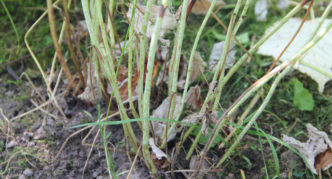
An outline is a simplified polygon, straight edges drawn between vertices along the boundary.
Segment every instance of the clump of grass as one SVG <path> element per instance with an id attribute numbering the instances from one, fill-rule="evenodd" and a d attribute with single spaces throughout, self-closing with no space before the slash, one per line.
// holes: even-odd
<path id="1" fill-rule="evenodd" d="M 185 98 L 190 86 L 190 78 L 193 66 L 193 60 L 211 15 L 218 21 L 218 16 L 212 11 L 217 0 L 213 0 L 194 38 L 193 44 L 189 52 L 183 52 L 190 54 L 185 85 L 181 94 L 177 88 L 180 63 L 183 47 L 186 43 L 185 32 L 187 25 L 186 17 L 190 7 L 195 1 L 183 0 L 179 24 L 174 36 L 173 50 L 168 60 L 170 64 L 168 74 L 168 95 L 172 97 L 168 119 L 150 119 L 151 103 L 152 98 L 151 93 L 153 80 L 154 62 L 164 13 L 168 6 L 168 0 L 162 1 L 159 7 L 159 15 L 154 23 L 154 32 L 151 39 L 146 38 L 147 25 L 150 18 L 150 13 L 154 0 L 146 1 L 146 9 L 142 26 L 141 34 L 136 34 L 133 23 L 133 15 L 130 20 L 125 39 L 128 44 L 123 47 L 120 59 L 114 57 L 113 52 L 117 42 L 117 32 L 113 26 L 116 1 L 82 0 L 83 11 L 89 33 L 91 49 L 91 58 L 99 74 L 99 83 L 104 92 L 107 91 L 104 78 L 112 87 L 112 93 L 109 100 L 109 107 L 114 96 L 122 120 L 115 123 L 122 125 L 125 135 L 131 146 L 144 161 L 152 174 L 158 174 L 157 168 L 151 157 L 148 140 L 155 135 L 150 127 L 151 120 L 163 121 L 168 125 L 158 146 L 162 149 L 167 146 L 167 140 L 175 127 L 181 123 L 185 105 Z M 262 138 L 266 138 L 271 149 L 275 165 L 275 175 L 280 177 L 280 169 L 275 147 L 271 141 L 275 141 L 290 148 L 280 140 L 267 134 L 256 125 L 256 121 L 267 107 L 280 82 L 307 51 L 312 48 L 325 34 L 314 34 L 308 43 L 289 61 L 276 66 L 278 59 L 270 66 L 269 70 L 263 72 L 261 77 L 249 87 L 224 111 L 219 102 L 226 98 L 222 92 L 234 74 L 241 71 L 241 66 L 250 58 L 255 57 L 254 52 L 293 16 L 301 10 L 304 4 L 299 4 L 281 19 L 280 23 L 247 50 L 241 46 L 245 51 L 232 68 L 226 71 L 225 62 L 230 45 L 232 41 L 239 43 L 237 39 L 238 32 L 245 21 L 243 17 L 248 14 L 250 0 L 238 0 L 229 12 L 229 22 L 225 30 L 225 46 L 219 60 L 215 71 L 211 73 L 211 78 L 209 77 L 207 93 L 199 113 L 202 117 L 211 111 L 223 111 L 222 115 L 218 118 L 216 124 L 209 129 L 209 136 L 202 150 L 198 152 L 199 156 L 199 161 L 191 177 L 196 177 L 200 172 L 204 159 L 210 150 L 216 138 L 221 136 L 220 131 L 226 124 L 230 125 L 229 118 L 243 106 L 247 109 L 237 122 L 236 127 L 218 147 L 228 149 L 214 166 L 221 167 L 234 151 L 239 143 L 247 133 L 258 135 L 261 147 Z M 131 119 L 121 98 L 117 78 L 120 66 L 124 62 L 123 53 L 129 51 L 127 67 L 128 67 L 128 81 L 129 103 L 131 111 L 136 119 Z M 86 124 L 87 125 L 98 125 L 102 135 L 107 162 L 107 167 L 110 177 L 116 177 L 112 160 L 108 148 L 105 125 L 114 124 L 109 121 L 102 122 L 99 114 L 98 123 Z M 64 61 L 54 24 L 51 27 L 53 40 L 62 69 L 65 73 L 67 80 L 72 81 L 71 73 Z M 139 62 L 135 65 L 139 71 L 138 86 L 138 109 L 135 108 L 131 91 L 135 87 L 131 84 L 135 60 Z M 49 97 L 56 102 L 53 92 L 50 88 L 44 72 L 37 59 L 30 48 L 27 37 L 31 31 L 30 28 L 25 37 L 25 41 L 47 85 Z M 85 87 L 84 77 L 69 41 L 68 46 L 80 79 Z M 61 33 L 59 40 L 64 32 L 70 37 L 68 4 L 64 0 L 66 21 Z M 197 130 L 195 139 L 188 152 L 186 159 L 190 158 L 198 144 L 202 135 L 201 130 Z M 202 128 L 200 124 L 190 125 L 178 146 L 179 149 L 191 132 L 196 128 Z M 132 126 L 135 121 L 139 123 L 143 135 L 141 143 L 137 138 Z M 175 98 L 178 94 L 182 96 L 178 115 L 174 115 Z M 52 20 L 52 3 L 48 0 L 48 6 L 50 22 L 54 23 L 54 17 Z M 258 108 L 254 109 L 255 105 L 263 95 L 262 102 Z M 134 36 L 138 36 L 139 43 L 133 43 Z M 133 4 L 133 13 L 135 13 L 137 0 Z M 267 88 L 266 84 L 273 79 L 273 83 Z M 255 123 L 256 131 L 249 130 Z M 233 139 L 231 146 L 224 143 Z M 245 102 L 255 95 L 249 104 Z M 326 16 L 322 15 L 321 23 L 325 20 Z M 135 48 L 139 55 L 134 54 Z M 143 152 L 139 151 L 141 145 Z M 331 28 L 332 22 L 327 28 Z M 148 60 L 145 66 L 145 59 Z M 303 21 L 307 20 L 305 16 Z M 266 166 L 266 175 L 268 171 Z M 106 16 L 104 14 L 106 8 Z M 109 112 L 108 107 L 107 116 Z"/>

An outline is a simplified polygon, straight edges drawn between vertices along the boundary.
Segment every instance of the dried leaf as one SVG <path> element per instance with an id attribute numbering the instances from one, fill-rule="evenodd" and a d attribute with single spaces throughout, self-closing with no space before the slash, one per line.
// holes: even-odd
<path id="1" fill-rule="evenodd" d="M 267 16 L 269 7 L 269 4 L 267 0 L 258 0 L 255 5 L 255 10 L 256 20 L 259 21 L 265 21 L 267 20 Z"/>
<path id="2" fill-rule="evenodd" d="M 185 99 L 185 103 L 191 106 L 195 109 L 200 109 L 202 106 L 204 101 L 203 100 L 200 94 L 200 88 L 197 84 L 195 87 L 191 87 L 188 92 Z"/>
<path id="3" fill-rule="evenodd" d="M 209 61 L 209 69 L 214 71 L 220 58 L 222 54 L 225 43 L 225 41 L 221 41 L 223 42 L 216 43 L 214 44 L 213 49 L 210 56 Z M 232 43 L 231 43 L 229 48 L 225 64 L 225 67 L 226 69 L 232 67 L 235 61 L 235 45 Z"/>
<path id="4" fill-rule="evenodd" d="M 196 1 L 191 11 L 193 13 L 197 15 L 205 15 L 207 12 L 211 4 L 211 0 L 196 0 Z M 217 1 L 216 1 L 214 9 L 215 8 L 216 8 L 226 5 L 226 3 L 220 0 L 219 0 Z"/>
<path id="5" fill-rule="evenodd" d="M 160 160 L 163 158 L 167 158 L 168 160 L 168 156 L 154 144 L 154 142 L 153 138 L 150 138 L 149 140 L 149 144 L 151 148 L 153 153 L 155 154 L 157 159 Z"/>
<path id="6" fill-rule="evenodd" d="M 168 156 L 154 144 L 154 142 L 153 138 L 150 138 L 149 140 L 149 144 L 152 150 L 151 157 L 158 169 L 163 169 L 169 166 L 170 164 Z"/>
<path id="7" fill-rule="evenodd" d="M 96 72 L 94 63 L 93 62 L 91 66 L 88 66 L 88 72 L 87 85 L 83 92 L 79 95 L 78 96 L 79 99 L 86 102 L 89 102 L 95 105 L 95 104 L 99 104 L 104 98 L 102 91 L 98 83 L 98 75 Z"/>
<path id="8" fill-rule="evenodd" d="M 201 57 L 199 53 L 200 52 L 195 52 L 193 62 L 193 67 L 192 72 L 190 78 L 190 84 L 199 76 L 203 74 L 204 73 L 204 69 L 206 65 L 206 64 L 202 58 Z"/>
<path id="9" fill-rule="evenodd" d="M 302 59 L 299 64 L 294 67 L 303 73 L 308 75 L 318 83 L 318 89 L 321 94 L 324 90 L 324 86 L 326 82 L 332 79 L 332 58 L 329 58 L 332 56 L 332 52 L 330 48 L 332 44 L 332 33 L 327 33 L 316 45 L 307 52 Z M 258 49 L 258 53 L 264 55 L 269 55 L 277 58 L 294 34 L 301 23 L 301 19 L 297 18 L 292 18 L 285 24 L 273 35 Z M 291 59 L 298 51 L 302 49 L 309 39 L 314 29 L 317 25 L 320 19 L 315 19 L 315 23 L 311 20 L 305 22 L 301 30 L 293 42 L 289 47 L 280 60 L 283 61 L 287 61 Z M 331 19 L 324 21 L 321 30 L 325 30 L 327 24 L 331 22 Z M 272 29 L 270 28 L 265 32 L 267 33 Z M 320 70 L 321 72 L 317 71 Z"/>
<path id="10" fill-rule="evenodd" d="M 160 34 L 159 38 L 162 38 L 167 30 L 171 30 L 178 26 L 177 25 L 176 16 L 173 14 L 167 9 L 166 8 L 165 14 L 163 19 L 163 23 L 160 32 Z M 144 15 L 146 6 L 141 5 L 137 5 L 136 8 L 133 22 L 136 33 L 142 33 L 142 27 L 144 20 Z M 147 37 L 151 38 L 154 30 L 154 23 L 159 14 L 159 6 L 155 5 L 152 5 L 152 8 L 150 12 L 150 21 L 149 19 L 146 35 Z M 128 19 L 131 19 L 133 5 L 131 3 L 130 5 L 127 14 Z"/>
<path id="11" fill-rule="evenodd" d="M 332 160 L 331 156 L 332 148 L 332 143 L 328 136 L 325 132 L 320 131 L 314 127 L 310 124 L 305 125 L 307 126 L 308 134 L 309 138 L 306 143 L 303 143 L 291 137 L 284 135 L 282 140 L 299 151 L 306 159 L 309 165 L 310 170 L 314 173 L 317 174 L 319 169 L 326 170 L 330 167 L 332 166 Z"/>
<path id="12" fill-rule="evenodd" d="M 289 0 L 278 0 L 277 3 L 277 8 L 281 9 L 279 10 L 284 10 L 288 8 L 289 6 Z"/>
<path id="13" fill-rule="evenodd" d="M 317 156 L 315 159 L 315 168 L 318 172 L 319 169 L 326 170 L 332 166 L 332 148 L 329 148 L 329 149 L 322 153 L 318 155 Z"/>
<path id="14" fill-rule="evenodd" d="M 128 71 L 126 67 L 122 66 L 120 66 L 117 81 L 118 79 L 118 85 L 121 99 L 124 104 L 129 103 L 128 85 Z M 138 78 L 134 78 L 136 77 L 132 78 L 132 89 L 133 101 L 136 101 L 138 97 L 137 94 L 137 90 Z M 108 93 L 110 94 L 112 93 L 112 89 L 111 85 L 108 85 L 107 88 Z"/>
<path id="15" fill-rule="evenodd" d="M 166 98 L 158 108 L 154 110 L 151 116 L 153 118 L 162 118 L 167 119 L 170 114 L 170 109 L 171 105 L 170 102 L 172 98 L 171 96 L 170 96 Z M 161 139 L 164 132 L 166 128 L 166 124 L 165 122 L 157 121 L 152 121 L 153 131 L 154 131 L 154 135 L 160 138 Z M 173 119 L 175 119 L 178 113 L 178 111 L 180 107 L 181 101 L 181 97 L 179 96 L 174 97 L 175 99 L 175 106 L 173 115 Z M 174 130 L 168 138 L 167 140 L 169 141 L 175 138 L 177 132 L 181 131 L 182 127 L 174 129 Z"/>

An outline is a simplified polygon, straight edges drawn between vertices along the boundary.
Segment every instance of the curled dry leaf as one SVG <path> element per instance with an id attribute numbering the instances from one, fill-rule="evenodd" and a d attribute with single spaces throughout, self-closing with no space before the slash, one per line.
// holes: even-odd
<path id="1" fill-rule="evenodd" d="M 153 138 L 150 138 L 149 141 L 150 148 L 152 149 L 151 157 L 153 161 L 158 169 L 162 169 L 166 168 L 170 165 L 169 158 L 166 154 L 155 145 Z"/>
<path id="2" fill-rule="evenodd" d="M 193 61 L 193 67 L 192 72 L 190 78 L 190 84 L 199 76 L 203 74 L 204 73 L 204 69 L 206 65 L 206 64 L 200 55 L 199 52 L 195 52 L 194 58 Z"/>
<path id="3" fill-rule="evenodd" d="M 267 0 L 258 0 L 255 5 L 255 10 L 256 20 L 259 21 L 265 21 L 267 20 L 267 16 L 269 7 L 269 4 Z"/>
<path id="4" fill-rule="evenodd" d="M 155 145 L 153 138 L 150 138 L 149 140 L 149 144 L 152 150 L 152 151 L 155 155 L 158 160 L 162 160 L 160 159 L 165 158 L 168 160 L 168 156 L 161 150 Z"/>
<path id="5" fill-rule="evenodd" d="M 214 71 L 220 58 L 222 54 L 225 43 L 225 41 L 221 41 L 223 42 L 216 43 L 214 44 L 213 49 L 210 56 L 209 61 L 209 69 Z M 231 42 L 226 59 L 225 66 L 226 70 L 227 69 L 233 66 L 233 65 L 235 61 L 235 54 L 236 52 L 234 47 L 236 46 L 232 43 Z"/>
<path id="6" fill-rule="evenodd" d="M 204 74 L 204 71 L 206 64 L 200 55 L 199 52 L 195 52 L 192 64 L 192 71 L 189 80 L 189 84 L 190 84 L 196 80 L 200 75 Z M 178 87 L 181 89 L 183 89 L 185 84 L 187 72 L 188 64 L 183 61 L 185 60 L 181 60 L 185 63 L 182 64 L 183 68 L 183 69 L 178 82 Z"/>
<path id="7" fill-rule="evenodd" d="M 180 107 L 181 101 L 181 97 L 179 96 L 173 96 L 175 97 L 170 96 L 166 98 L 158 108 L 154 110 L 151 116 L 151 118 L 162 118 L 167 119 L 170 114 L 170 110 L 171 104 L 170 105 L 171 99 L 175 100 L 175 106 L 173 115 L 173 119 L 175 119 L 178 113 L 178 111 Z M 154 131 L 154 135 L 160 138 L 161 139 L 164 132 L 166 128 L 166 124 L 165 122 L 157 121 L 152 121 L 153 131 Z M 171 134 L 168 138 L 167 141 L 174 139 L 178 131 L 179 132 L 183 128 L 179 127 L 173 130 Z"/>
<path id="8" fill-rule="evenodd" d="M 177 25 L 176 16 L 173 14 L 167 9 L 166 9 L 164 17 L 162 26 L 160 31 L 160 35 L 159 38 L 162 38 L 167 30 L 171 30 L 175 28 Z M 146 10 L 146 6 L 141 5 L 137 5 L 136 8 L 133 21 L 134 26 L 134 30 L 138 33 L 142 33 L 142 27 L 144 20 L 144 15 Z M 150 21 L 149 19 L 146 35 L 147 37 L 151 38 L 154 30 L 154 23 L 159 14 L 159 6 L 153 5 L 152 4 L 152 8 L 150 12 Z M 131 19 L 133 5 L 131 3 L 130 5 L 127 14 L 128 19 Z"/>
<path id="9" fill-rule="evenodd" d="M 310 124 L 307 124 L 306 127 L 307 127 L 309 139 L 306 143 L 303 143 L 291 137 L 284 135 L 282 140 L 299 151 L 305 158 L 307 161 L 309 165 L 310 170 L 314 173 L 317 174 L 320 169 L 325 170 L 332 166 L 332 143 L 328 136 L 325 132 L 320 131 L 314 127 Z"/>
<path id="10" fill-rule="evenodd" d="M 332 45 L 332 33 L 331 29 L 321 40 L 304 55 L 299 64 L 293 67 L 308 75 L 318 83 L 318 88 L 319 92 L 323 93 L 325 83 L 332 79 L 332 51 L 329 49 Z M 295 33 L 301 22 L 301 19 L 297 18 L 292 18 L 286 23 L 274 34 L 258 49 L 258 53 L 264 55 L 269 55 L 277 58 L 292 37 Z M 315 21 L 310 20 L 305 22 L 301 30 L 293 42 L 286 51 L 280 60 L 283 61 L 287 61 L 291 59 L 295 54 L 301 50 L 308 41 L 313 31 L 319 23 L 320 19 L 315 19 Z M 324 21 L 324 22 L 318 34 L 325 30 L 328 23 L 332 22 L 331 18 Z M 267 33 L 272 29 L 270 28 L 264 33 Z M 277 25 L 278 21 L 275 25 Z"/>
<path id="11" fill-rule="evenodd" d="M 197 15 L 204 15 L 208 12 L 208 8 L 209 9 L 211 4 L 211 0 L 196 0 L 196 1 L 191 11 L 193 13 Z M 216 1 L 214 9 L 215 8 L 216 8 L 226 5 L 226 3 L 220 0 L 219 0 L 217 1 Z"/>
<path id="12" fill-rule="evenodd" d="M 185 103 L 189 105 L 195 109 L 200 109 L 202 106 L 204 101 L 203 100 L 200 94 L 200 86 L 196 85 L 195 87 L 191 87 L 188 92 L 185 99 Z"/>
<path id="13" fill-rule="evenodd" d="M 92 64 L 88 66 L 87 85 L 83 92 L 79 95 L 78 96 L 79 99 L 86 102 L 90 102 L 95 105 L 96 104 L 101 103 L 104 98 L 102 91 L 98 83 L 98 75 L 95 69 L 96 69 L 94 63 L 92 63 Z"/>
<path id="14" fill-rule="evenodd" d="M 128 85 L 128 71 L 126 67 L 122 66 L 120 66 L 117 81 L 118 79 L 118 85 L 121 99 L 124 104 L 129 103 Z M 137 84 L 138 82 L 136 77 L 132 78 L 132 89 L 133 101 L 136 101 L 138 97 L 137 94 L 137 89 L 136 91 Z M 110 94 L 112 93 L 112 89 L 111 85 L 108 85 L 107 88 L 108 93 Z"/>

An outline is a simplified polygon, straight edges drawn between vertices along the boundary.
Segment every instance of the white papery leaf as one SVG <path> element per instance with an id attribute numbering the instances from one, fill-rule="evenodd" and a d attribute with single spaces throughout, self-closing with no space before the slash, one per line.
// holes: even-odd
<path id="1" fill-rule="evenodd" d="M 315 160 L 317 156 L 318 155 L 329 150 L 330 149 L 332 149 L 332 143 L 327 134 L 324 132 L 317 129 L 310 124 L 306 125 L 308 132 L 308 136 L 309 138 L 306 143 L 303 143 L 291 137 L 284 135 L 283 136 L 282 140 L 299 151 L 307 161 L 312 172 L 316 174 L 317 174 L 317 172 L 315 168 Z M 321 168 L 324 170 L 328 169 L 332 164 L 324 166 L 326 168 Z"/>
<path id="2" fill-rule="evenodd" d="M 160 159 L 165 158 L 168 160 L 168 156 L 154 144 L 154 142 L 153 138 L 150 138 L 149 141 L 149 146 L 151 147 L 152 151 L 156 156 L 158 160 L 162 160 Z"/>
<path id="3" fill-rule="evenodd" d="M 259 21 L 266 21 L 269 7 L 269 4 L 267 0 L 258 0 L 255 5 L 255 10 L 256 20 Z"/>
<path id="4" fill-rule="evenodd" d="M 161 28 L 159 38 L 162 38 L 167 30 L 171 30 L 177 27 L 176 15 L 171 13 L 168 9 L 166 9 Z M 133 23 L 134 23 L 134 28 L 137 33 L 141 33 L 142 27 L 144 20 L 144 14 L 146 10 L 146 6 L 140 5 L 136 5 L 137 9 L 135 11 Z M 154 30 L 154 23 L 156 20 L 159 14 L 159 6 L 153 4 L 150 13 L 150 21 L 149 19 L 146 35 L 147 37 L 151 38 Z M 130 4 L 127 14 L 128 19 L 131 19 L 132 11 L 132 4 Z"/>
<path id="5" fill-rule="evenodd" d="M 284 10 L 288 8 L 289 6 L 289 0 L 278 0 L 277 3 L 277 7 L 282 10 Z"/>
<path id="6" fill-rule="evenodd" d="M 225 43 L 225 41 L 221 41 L 223 42 L 216 43 L 214 44 L 213 49 L 210 56 L 209 61 L 209 69 L 211 70 L 215 70 L 216 67 L 221 55 L 222 55 L 223 50 Z M 231 43 L 228 51 L 226 60 L 225 64 L 225 68 L 227 69 L 233 66 L 233 65 L 235 61 L 235 50 L 234 45 L 235 44 Z"/>
<path id="7" fill-rule="evenodd" d="M 294 67 L 304 73 L 308 75 L 318 83 L 318 89 L 321 94 L 324 90 L 324 86 L 326 82 L 332 79 L 332 31 L 330 31 L 312 48 L 305 54 L 299 64 Z M 296 18 L 292 18 L 286 23 L 273 35 L 259 48 L 257 53 L 264 55 L 272 56 L 275 58 L 277 58 L 293 36 L 300 25 L 302 19 Z M 280 60 L 283 61 L 287 61 L 289 60 L 306 45 L 311 35 L 318 24 L 320 19 L 316 19 L 314 22 L 310 20 L 305 22 L 301 30 L 293 42 L 283 55 Z M 326 28 L 327 24 L 331 22 L 331 20 L 325 20 L 318 34 L 322 32 Z M 272 27 L 265 32 L 268 33 Z M 278 21 L 275 25 L 277 25 Z"/>

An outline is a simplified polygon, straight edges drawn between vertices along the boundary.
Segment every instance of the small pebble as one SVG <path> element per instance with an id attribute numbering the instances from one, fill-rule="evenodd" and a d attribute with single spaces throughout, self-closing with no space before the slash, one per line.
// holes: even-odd
<path id="1" fill-rule="evenodd" d="M 11 148 L 16 146 L 19 144 L 14 140 L 10 141 L 8 144 L 7 142 L 6 148 Z"/>
<path id="2" fill-rule="evenodd" d="M 33 171 L 30 169 L 28 168 L 24 170 L 23 174 L 26 176 L 32 176 L 33 175 Z"/>
<path id="3" fill-rule="evenodd" d="M 27 178 L 23 175 L 20 175 L 18 179 L 25 179 Z"/>

